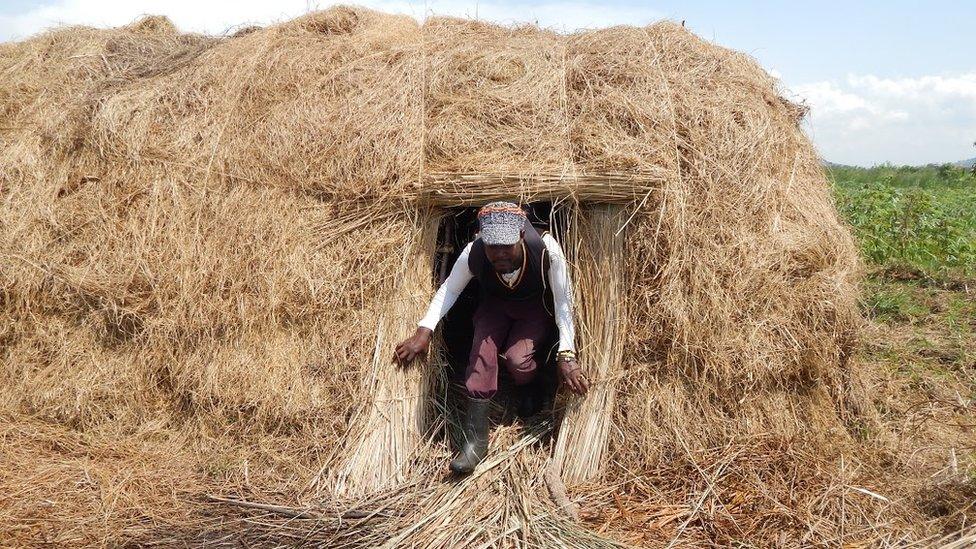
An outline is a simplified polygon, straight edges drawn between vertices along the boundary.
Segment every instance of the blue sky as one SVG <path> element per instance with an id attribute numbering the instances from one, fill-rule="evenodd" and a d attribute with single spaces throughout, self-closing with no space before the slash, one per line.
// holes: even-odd
<path id="1" fill-rule="evenodd" d="M 806 127 L 823 157 L 836 162 L 869 165 L 885 162 L 916 164 L 959 160 L 976 154 L 976 1 L 749 2 L 607 1 L 540 2 L 499 0 L 361 0 L 355 3 L 421 18 L 431 13 L 476 17 L 505 23 L 531 21 L 562 31 L 618 24 L 645 24 L 663 18 L 687 21 L 686 25 L 705 38 L 752 55 L 781 82 L 783 95 L 804 100 L 813 108 Z M 123 24 L 144 13 L 168 15 L 183 30 L 216 33 L 241 24 L 266 24 L 333 4 L 326 1 L 300 0 L 77 0 L 0 0 L 0 41 L 18 39 L 59 23 L 79 23 L 99 26 Z"/>

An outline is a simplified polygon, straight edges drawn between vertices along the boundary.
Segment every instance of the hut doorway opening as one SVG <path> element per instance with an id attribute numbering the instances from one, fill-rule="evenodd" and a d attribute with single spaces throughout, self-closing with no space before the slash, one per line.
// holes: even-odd
<path id="1" fill-rule="evenodd" d="M 472 280 L 460 295 L 441 323 L 441 332 L 445 357 L 447 362 L 450 401 L 455 401 L 464 391 L 465 373 L 473 341 L 473 325 L 472 318 L 479 304 L 479 290 L 477 280 Z M 443 283 L 464 247 L 475 238 L 478 231 L 477 207 L 457 207 L 449 209 L 440 222 L 434 266 L 435 287 Z M 537 351 L 536 358 L 539 368 L 534 388 L 544 404 L 543 409 L 550 409 L 558 384 L 555 362 L 555 347 L 559 338 L 554 318 L 549 330 L 550 336 Z M 539 232 L 549 231 L 560 243 L 565 232 L 568 207 L 555 206 L 550 202 L 534 202 L 524 206 L 529 220 Z M 498 391 L 494 400 L 504 411 L 502 420 L 511 420 L 515 414 L 511 377 L 504 367 L 500 367 L 498 375 Z"/>

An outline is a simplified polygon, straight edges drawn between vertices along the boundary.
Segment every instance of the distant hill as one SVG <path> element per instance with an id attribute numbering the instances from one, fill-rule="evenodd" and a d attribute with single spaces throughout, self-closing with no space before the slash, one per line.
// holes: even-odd
<path id="1" fill-rule="evenodd" d="M 846 165 L 823 160 L 822 165 L 829 169 L 861 168 L 865 169 L 861 166 Z M 973 168 L 976 163 L 976 157 L 965 160 L 958 161 L 951 164 L 954 166 L 965 168 Z M 927 164 L 915 167 L 937 167 L 944 164 L 932 163 Z M 888 164 L 889 167 L 900 167 Z M 873 167 L 880 167 L 885 165 L 877 166 L 877 165 Z"/>
<path id="2" fill-rule="evenodd" d="M 852 168 L 853 166 L 831 162 L 825 160 L 822 162 L 825 168 L 831 169 Z"/>

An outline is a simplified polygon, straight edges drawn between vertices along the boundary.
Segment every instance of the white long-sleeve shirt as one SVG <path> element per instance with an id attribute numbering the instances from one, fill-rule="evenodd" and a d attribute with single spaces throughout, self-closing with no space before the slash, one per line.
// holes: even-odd
<path id="1" fill-rule="evenodd" d="M 555 322 L 559 332 L 559 350 L 575 350 L 575 332 L 572 305 L 572 289 L 565 256 L 559 244 L 550 234 L 546 233 L 541 237 L 550 257 L 549 279 L 553 295 Z M 469 268 L 468 259 L 473 242 L 465 247 L 456 261 L 448 277 L 435 294 L 424 317 L 418 324 L 433 331 L 440 320 L 445 316 L 474 275 Z M 518 277 L 519 269 L 513 272 L 501 275 L 506 283 Z"/>

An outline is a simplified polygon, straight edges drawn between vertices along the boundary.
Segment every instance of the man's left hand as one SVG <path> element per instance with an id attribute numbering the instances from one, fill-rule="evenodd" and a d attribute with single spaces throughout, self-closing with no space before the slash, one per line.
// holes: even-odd
<path id="1" fill-rule="evenodd" d="M 588 391 L 588 383 L 582 369 L 575 358 L 572 359 L 560 360 L 558 362 L 561 380 L 566 385 L 576 394 L 583 395 Z"/>

